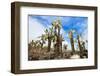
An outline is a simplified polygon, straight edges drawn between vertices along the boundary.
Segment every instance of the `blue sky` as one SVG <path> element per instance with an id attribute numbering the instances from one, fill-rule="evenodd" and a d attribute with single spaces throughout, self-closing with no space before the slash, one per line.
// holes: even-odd
<path id="1" fill-rule="evenodd" d="M 59 16 L 59 20 L 60 18 L 62 26 L 61 33 L 62 33 L 64 38 L 68 45 L 69 41 L 68 34 L 68 31 L 72 29 L 76 31 L 77 31 L 78 34 L 81 34 L 83 39 L 86 40 L 87 40 L 88 30 L 88 18 L 86 17 L 81 17 L 77 16 L 79 17 L 75 16 Z M 43 33 L 45 32 L 43 30 L 52 26 L 52 24 L 51 26 L 52 21 L 56 20 L 58 17 L 58 16 L 49 16 L 35 15 L 29 15 L 29 41 L 33 39 L 37 39 L 35 38 Z M 75 39 L 76 37 L 76 35 L 74 34 Z"/>

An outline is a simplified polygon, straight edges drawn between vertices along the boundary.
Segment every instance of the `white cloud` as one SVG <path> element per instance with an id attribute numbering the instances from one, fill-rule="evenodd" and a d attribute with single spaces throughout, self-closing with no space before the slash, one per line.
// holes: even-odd
<path id="1" fill-rule="evenodd" d="M 28 26 L 29 30 L 28 28 L 29 32 L 29 42 L 32 40 L 37 40 L 37 38 L 39 35 L 40 37 L 42 33 L 43 35 L 45 27 L 37 21 L 37 20 L 30 17 L 29 18 L 29 25 Z"/>

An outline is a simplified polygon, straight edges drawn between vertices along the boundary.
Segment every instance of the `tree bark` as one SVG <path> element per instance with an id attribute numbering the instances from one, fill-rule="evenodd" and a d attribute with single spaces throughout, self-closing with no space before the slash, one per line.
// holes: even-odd
<path id="1" fill-rule="evenodd" d="M 48 52 L 50 52 L 51 48 L 51 40 L 49 36 L 48 38 Z"/>
<path id="2" fill-rule="evenodd" d="M 57 49 L 58 55 L 60 52 L 60 47 L 61 49 L 60 44 L 60 28 L 58 28 L 58 32 L 57 39 Z"/>
<path id="3" fill-rule="evenodd" d="M 73 37 L 73 33 L 71 31 L 71 35 L 70 39 L 72 51 L 75 52 L 74 43 Z"/>
<path id="4" fill-rule="evenodd" d="M 78 42 L 78 44 L 80 52 L 80 58 L 82 58 L 82 49 L 81 44 L 79 39 L 79 35 L 77 36 Z"/>

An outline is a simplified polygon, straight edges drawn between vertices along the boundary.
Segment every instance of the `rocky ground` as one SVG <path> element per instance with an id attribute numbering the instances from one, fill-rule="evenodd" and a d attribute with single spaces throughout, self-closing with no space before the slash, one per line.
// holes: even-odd
<path id="1" fill-rule="evenodd" d="M 68 51 L 68 50 L 65 52 L 58 53 L 53 51 L 52 49 L 50 52 L 45 51 L 47 50 L 45 49 L 40 50 L 39 48 L 37 49 L 33 49 L 29 51 L 28 60 L 45 60 L 58 59 L 74 59 L 87 58 L 87 52 L 85 52 L 82 54 L 78 51 L 77 51 L 73 53 L 72 51 Z"/>

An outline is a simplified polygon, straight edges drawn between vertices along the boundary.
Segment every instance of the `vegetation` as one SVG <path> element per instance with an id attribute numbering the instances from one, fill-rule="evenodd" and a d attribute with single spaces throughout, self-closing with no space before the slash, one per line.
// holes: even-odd
<path id="1" fill-rule="evenodd" d="M 40 40 L 32 40 L 28 45 L 28 60 L 37 60 L 52 59 L 63 59 L 72 58 L 70 57 L 76 54 L 80 56 L 79 58 L 86 58 L 88 57 L 87 53 L 87 49 L 85 47 L 85 43 L 88 41 L 84 42 L 86 41 L 80 41 L 80 36 L 78 33 L 77 36 L 76 42 L 78 45 L 79 51 L 76 51 L 75 48 L 74 42 L 75 43 L 73 35 L 74 35 L 74 34 L 73 30 L 69 30 L 69 36 L 71 48 L 72 51 L 68 51 L 67 47 L 69 46 L 66 44 L 62 45 L 62 43 L 64 40 L 64 39 L 61 33 L 59 32 L 61 32 L 61 28 L 62 28 L 60 19 L 58 19 L 52 22 L 52 27 L 48 29 L 45 29 L 45 34 L 43 34 L 37 38 L 40 38 Z M 43 46 L 46 44 L 47 42 L 47 46 Z"/>

